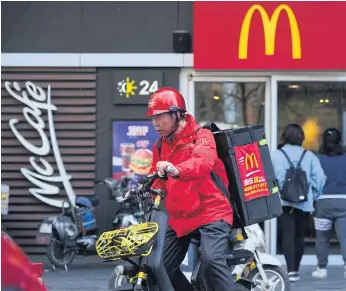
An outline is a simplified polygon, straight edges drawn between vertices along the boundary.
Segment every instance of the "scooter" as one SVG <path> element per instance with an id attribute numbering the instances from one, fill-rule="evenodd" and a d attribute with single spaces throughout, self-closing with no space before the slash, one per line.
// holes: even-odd
<path id="1" fill-rule="evenodd" d="M 96 250 L 98 255 L 105 261 L 124 260 L 130 263 L 130 266 L 120 264 L 116 268 L 109 281 L 109 291 L 146 291 L 150 290 L 169 291 L 174 291 L 164 265 L 162 256 L 164 239 L 167 225 L 167 215 L 160 208 L 160 201 L 165 198 L 164 192 L 158 189 L 152 189 L 151 187 L 154 181 L 159 178 L 167 180 L 167 176 L 163 177 L 159 177 L 157 173 L 142 179 L 139 183 L 140 186 L 130 191 L 125 195 L 124 200 L 129 199 L 135 199 L 141 204 L 148 200 L 153 201 L 145 214 L 145 222 L 122 229 L 104 232 L 99 238 L 96 243 Z M 225 255 L 228 266 L 234 266 L 242 263 L 249 264 L 253 259 L 253 252 L 246 250 L 233 250 L 230 248 Z M 235 283 L 235 290 L 240 291 L 251 290 L 255 285 L 249 280 L 242 278 L 236 278 Z M 205 290 L 199 276 L 200 260 L 194 269 L 191 282 L 195 290 Z M 195 237 L 196 244 L 199 245 L 199 238 Z M 171 170 L 168 166 L 167 173 Z"/>
<path id="2" fill-rule="evenodd" d="M 75 206 L 73 206 L 67 202 L 63 205 L 61 214 L 57 216 L 46 217 L 40 225 L 36 238 L 37 244 L 48 245 L 47 252 L 48 259 L 53 269 L 57 268 L 63 268 L 67 271 L 68 265 L 72 263 L 77 254 L 87 255 L 93 250 L 96 241 L 98 237 L 97 233 L 98 229 L 95 216 L 94 209 L 98 206 L 99 202 L 98 197 L 85 197 L 77 196 L 75 202 Z M 105 184 L 110 188 L 112 193 L 115 191 L 116 183 L 112 178 L 107 178 L 101 181 L 94 181 L 95 184 Z"/>
<path id="3" fill-rule="evenodd" d="M 132 176 L 127 176 L 119 180 L 114 180 L 114 186 L 111 195 L 111 199 L 114 199 L 121 204 L 115 215 L 113 222 L 113 229 L 118 229 L 125 228 L 131 225 L 135 225 L 144 221 L 143 215 L 144 215 L 143 211 L 139 207 L 138 203 L 136 201 L 132 200 L 123 201 L 124 194 L 138 185 L 137 181 Z"/>
<path id="4" fill-rule="evenodd" d="M 77 253 L 80 254 L 86 255 L 89 249 L 90 249 L 94 246 L 97 239 L 97 226 L 94 212 L 94 208 L 100 203 L 97 197 L 90 198 L 77 196 L 75 202 L 75 206 L 72 206 L 70 203 L 66 202 L 66 207 L 63 206 L 61 214 L 57 216 L 46 217 L 40 225 L 36 240 L 38 244 L 44 244 L 48 245 L 47 256 L 54 270 L 55 267 L 64 268 L 67 272 L 67 266 L 72 263 Z"/>
<path id="5" fill-rule="evenodd" d="M 265 252 L 265 239 L 264 232 L 258 224 L 253 225 L 247 226 L 246 225 L 245 230 L 249 239 L 244 240 L 240 231 L 241 230 L 232 230 L 231 239 L 235 250 L 238 249 L 244 249 L 253 252 L 254 256 L 253 260 L 246 264 L 237 265 L 232 272 L 233 274 L 247 278 L 258 284 L 253 290 L 260 291 L 290 291 L 290 284 L 287 272 L 283 269 L 279 260 L 275 257 Z"/>

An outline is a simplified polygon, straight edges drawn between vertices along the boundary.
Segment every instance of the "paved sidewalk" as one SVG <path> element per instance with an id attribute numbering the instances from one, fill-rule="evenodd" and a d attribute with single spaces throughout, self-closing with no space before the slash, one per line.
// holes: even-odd
<path id="1" fill-rule="evenodd" d="M 108 280 L 116 263 L 104 263 L 100 261 L 98 257 L 94 256 L 86 257 L 77 257 L 75 261 L 71 266 L 67 272 L 60 270 L 51 271 L 47 260 L 42 257 L 35 257 L 31 256 L 32 261 L 42 262 L 47 271 L 44 277 L 44 281 L 50 291 L 108 291 Z M 346 281 L 343 277 L 343 271 L 341 266 L 332 266 L 329 268 L 328 279 L 323 281 L 312 280 L 311 273 L 314 268 L 311 266 L 303 266 L 301 269 L 301 279 L 299 282 L 292 284 L 291 291 L 342 291 L 346 291 Z M 189 273 L 186 273 L 188 278 Z"/>

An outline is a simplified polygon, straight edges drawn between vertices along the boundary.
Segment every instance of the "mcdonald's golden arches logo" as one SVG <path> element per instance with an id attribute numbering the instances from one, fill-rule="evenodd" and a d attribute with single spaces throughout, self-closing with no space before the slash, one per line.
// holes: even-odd
<path id="1" fill-rule="evenodd" d="M 246 169 L 248 172 L 249 168 L 248 162 L 250 161 L 250 165 L 251 169 L 254 168 L 255 165 L 257 169 L 258 168 L 259 168 L 258 162 L 255 154 L 253 153 L 249 154 L 246 154 L 245 159 L 245 163 Z"/>
<path id="2" fill-rule="evenodd" d="M 292 59 L 301 59 L 301 43 L 300 34 L 297 21 L 295 16 L 292 10 L 288 5 L 284 4 L 279 5 L 275 10 L 270 18 L 265 10 L 262 5 L 255 4 L 248 10 L 244 18 L 240 34 L 238 57 L 240 59 L 247 59 L 248 55 L 248 42 L 250 26 L 253 15 L 255 11 L 259 12 L 261 16 L 264 30 L 265 44 L 265 54 L 269 56 L 270 55 L 274 55 L 275 47 L 276 29 L 278 20 L 280 15 L 283 10 L 287 13 L 290 25 L 291 32 L 292 50 Z"/>

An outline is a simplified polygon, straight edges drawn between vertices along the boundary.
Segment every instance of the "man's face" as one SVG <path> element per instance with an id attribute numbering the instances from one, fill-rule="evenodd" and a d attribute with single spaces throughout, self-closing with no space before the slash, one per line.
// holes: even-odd
<path id="1" fill-rule="evenodd" d="M 165 113 L 153 116 L 152 115 L 153 126 L 154 124 L 156 130 L 160 136 L 167 137 L 173 130 L 175 122 L 175 120 L 173 115 L 169 113 Z"/>

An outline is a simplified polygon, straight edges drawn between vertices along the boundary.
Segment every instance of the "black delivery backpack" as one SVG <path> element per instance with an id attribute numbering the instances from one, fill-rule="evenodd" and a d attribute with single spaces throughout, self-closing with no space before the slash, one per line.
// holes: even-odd
<path id="1" fill-rule="evenodd" d="M 215 139 L 218 155 L 224 164 L 227 174 L 229 182 L 229 187 L 228 189 L 231 194 L 231 198 L 236 206 L 234 218 L 234 228 L 239 228 L 268 220 L 279 216 L 283 213 L 280 197 L 279 188 L 274 173 L 273 167 L 269 150 L 263 125 L 259 125 L 249 126 L 237 129 L 221 130 L 213 123 L 208 123 L 202 127 L 212 130 Z"/>

